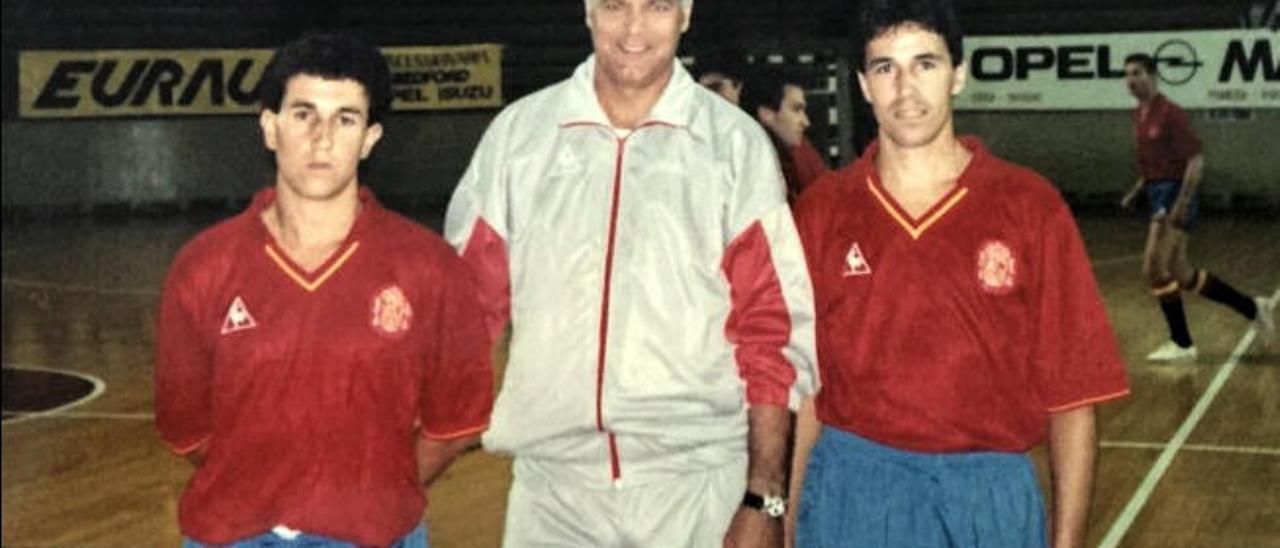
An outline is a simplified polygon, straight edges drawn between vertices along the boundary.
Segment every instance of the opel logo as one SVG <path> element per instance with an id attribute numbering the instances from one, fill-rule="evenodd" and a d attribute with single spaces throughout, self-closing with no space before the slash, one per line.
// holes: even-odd
<path id="1" fill-rule="evenodd" d="M 1198 58 L 1196 51 L 1188 42 L 1178 39 L 1173 39 L 1165 42 L 1156 49 L 1153 57 L 1158 69 L 1158 75 L 1161 81 L 1171 85 L 1181 85 L 1191 80 L 1203 64 Z"/>

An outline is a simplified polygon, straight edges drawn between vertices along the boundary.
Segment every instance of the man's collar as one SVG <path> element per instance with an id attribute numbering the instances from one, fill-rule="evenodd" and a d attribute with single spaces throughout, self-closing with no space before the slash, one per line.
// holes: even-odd
<path id="1" fill-rule="evenodd" d="M 662 93 L 648 115 L 642 120 L 641 124 L 661 124 L 685 128 L 700 133 L 692 123 L 695 94 L 699 87 L 677 59 L 673 59 L 673 73 Z M 594 124 L 610 126 L 610 121 L 600 105 L 594 86 L 596 56 L 593 54 L 577 67 L 569 83 L 569 100 L 561 103 L 557 122 L 562 126 L 577 124 Z"/>

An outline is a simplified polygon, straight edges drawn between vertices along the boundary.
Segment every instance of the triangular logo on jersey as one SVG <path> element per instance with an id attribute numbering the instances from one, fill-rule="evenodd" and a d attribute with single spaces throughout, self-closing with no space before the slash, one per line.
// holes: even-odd
<path id="1" fill-rule="evenodd" d="M 224 335 L 242 330 L 251 329 L 256 327 L 256 323 L 253 317 L 248 310 L 240 296 L 237 295 L 231 304 L 228 310 L 221 328 L 221 334 Z"/>
<path id="2" fill-rule="evenodd" d="M 851 245 L 846 257 L 846 268 L 843 274 L 844 277 L 869 275 L 872 273 L 871 268 L 856 242 Z"/>

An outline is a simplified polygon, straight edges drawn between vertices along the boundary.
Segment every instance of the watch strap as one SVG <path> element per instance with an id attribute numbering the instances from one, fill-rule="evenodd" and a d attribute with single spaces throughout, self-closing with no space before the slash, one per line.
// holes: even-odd
<path id="1" fill-rule="evenodd" d="M 746 507 L 760 511 L 766 515 L 773 518 L 782 517 L 786 511 L 786 501 L 784 497 L 762 495 L 748 490 L 744 494 L 742 505 Z"/>

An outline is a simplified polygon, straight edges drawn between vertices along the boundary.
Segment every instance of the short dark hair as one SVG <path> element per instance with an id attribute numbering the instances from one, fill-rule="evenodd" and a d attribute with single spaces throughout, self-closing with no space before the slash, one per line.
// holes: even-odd
<path id="1" fill-rule="evenodd" d="M 726 85 L 731 86 L 741 84 L 739 78 L 722 71 L 716 70 L 710 70 L 703 73 L 699 76 L 699 82 L 710 90 L 720 94 Z"/>
<path id="2" fill-rule="evenodd" d="M 780 110 L 785 96 L 786 85 L 802 86 L 788 78 L 780 67 L 771 65 L 763 65 L 754 67 L 747 71 L 740 98 L 740 105 L 750 116 L 755 117 L 759 108 L 764 107 L 776 111 Z"/>
<path id="3" fill-rule="evenodd" d="M 264 70 L 258 89 L 258 97 L 261 108 L 278 113 L 284 97 L 288 81 L 299 73 L 331 80 L 353 80 L 362 85 L 369 102 L 368 125 L 379 123 L 385 113 L 389 110 L 392 98 L 390 68 L 379 50 L 345 34 L 335 33 L 309 33 L 290 42 L 276 51 Z"/>
<path id="4" fill-rule="evenodd" d="M 915 24 L 942 36 L 952 58 L 953 67 L 963 62 L 962 32 L 958 17 L 950 0 L 867 0 L 862 3 L 855 25 L 854 38 L 854 57 L 856 69 L 860 72 L 865 71 L 867 45 L 886 31 L 905 24 Z"/>
<path id="5" fill-rule="evenodd" d="M 1144 53 L 1132 53 L 1125 57 L 1124 64 L 1137 63 L 1143 67 L 1147 73 L 1154 76 L 1159 73 L 1155 60 L 1151 55 Z"/>

